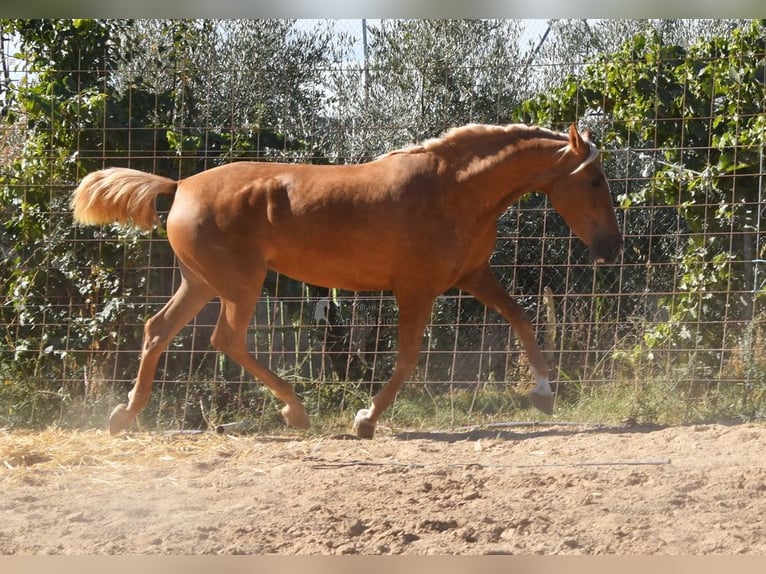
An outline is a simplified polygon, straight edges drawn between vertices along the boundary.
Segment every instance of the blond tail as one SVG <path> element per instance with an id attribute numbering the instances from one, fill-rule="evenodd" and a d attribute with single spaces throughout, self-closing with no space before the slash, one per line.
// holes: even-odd
<path id="1" fill-rule="evenodd" d="M 175 193 L 177 182 L 168 178 L 136 170 L 124 168 L 110 168 L 88 174 L 81 182 L 73 194 L 70 206 L 73 210 L 74 219 L 81 224 L 98 225 L 112 223 L 130 224 L 141 229 L 150 230 L 159 223 L 155 204 L 155 200 L 158 195 Z"/>

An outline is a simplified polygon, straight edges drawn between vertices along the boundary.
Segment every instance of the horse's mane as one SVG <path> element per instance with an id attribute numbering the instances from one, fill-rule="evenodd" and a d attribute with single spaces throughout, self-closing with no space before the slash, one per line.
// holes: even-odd
<path id="1" fill-rule="evenodd" d="M 381 158 L 396 154 L 415 154 L 429 152 L 440 153 L 463 147 L 472 148 L 471 144 L 491 141 L 502 143 L 503 147 L 533 145 L 536 140 L 556 140 L 564 144 L 559 151 L 562 155 L 570 150 L 569 135 L 538 126 L 530 126 L 523 124 L 496 125 L 488 124 L 470 124 L 449 129 L 441 137 L 429 139 L 421 143 L 389 152 L 381 156 Z M 575 171 L 581 169 L 595 160 L 599 154 L 598 148 L 589 140 L 590 154 Z"/>
<path id="2" fill-rule="evenodd" d="M 470 142 L 476 139 L 495 136 L 503 139 L 510 145 L 516 144 L 535 139 L 554 139 L 566 142 L 569 138 L 564 134 L 536 126 L 529 126 L 522 124 L 496 125 L 478 124 L 469 124 L 464 126 L 450 129 L 441 137 L 428 140 L 422 144 L 426 149 L 435 149 L 445 146 L 452 146 Z"/>
<path id="3" fill-rule="evenodd" d="M 439 151 L 470 143 L 472 140 L 481 139 L 494 136 L 506 139 L 506 144 L 512 144 L 523 141 L 539 138 L 560 140 L 564 142 L 568 141 L 566 134 L 540 127 L 521 124 L 498 125 L 473 123 L 458 127 L 450 128 L 442 136 L 426 140 L 421 143 L 390 151 L 382 156 L 397 154 L 422 153 L 428 151 Z"/>

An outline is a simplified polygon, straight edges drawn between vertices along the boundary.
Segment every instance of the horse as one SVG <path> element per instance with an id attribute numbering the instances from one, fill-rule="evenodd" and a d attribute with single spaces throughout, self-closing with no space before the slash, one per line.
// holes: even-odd
<path id="1" fill-rule="evenodd" d="M 492 272 L 489 261 L 495 247 L 498 217 L 513 203 L 529 192 L 543 192 L 577 237 L 586 245 L 595 264 L 615 261 L 623 250 L 623 241 L 599 151 L 588 130 L 579 131 L 574 123 L 562 134 L 539 126 L 470 124 L 448 130 L 440 137 L 390 152 L 362 164 L 322 165 L 243 161 L 216 166 L 179 181 L 129 168 L 107 168 L 87 174 L 73 192 L 70 204 L 75 222 L 85 225 L 122 224 L 150 231 L 159 223 L 155 199 L 160 195 L 173 196 L 164 228 L 180 269 L 181 284 L 162 309 L 146 321 L 138 371 L 126 405 L 118 404 L 109 415 L 109 429 L 112 435 L 129 428 L 149 401 L 158 360 L 174 336 L 213 298 L 220 298 L 220 314 L 209 342 L 264 384 L 284 405 L 280 411 L 287 426 L 308 429 L 309 416 L 292 386 L 261 363 L 247 348 L 246 331 L 269 269 L 310 284 L 353 291 L 392 291 L 398 307 L 398 352 L 391 377 L 354 418 L 351 430 L 360 438 L 373 438 L 376 424 L 418 363 L 424 333 L 435 299 L 453 286 L 470 294 L 507 319 L 524 348 L 535 383 L 528 396 L 533 407 L 552 415 L 554 399 L 547 365 L 529 319 Z"/>

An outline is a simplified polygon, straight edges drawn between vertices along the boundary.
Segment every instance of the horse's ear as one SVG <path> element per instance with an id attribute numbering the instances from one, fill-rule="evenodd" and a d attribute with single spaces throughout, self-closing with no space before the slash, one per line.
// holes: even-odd
<path id="1" fill-rule="evenodd" d="M 586 147 L 587 147 L 582 137 L 578 131 L 576 124 L 572 123 L 569 128 L 569 145 L 571 149 L 575 151 L 579 151 Z M 586 129 L 586 132 L 589 136 L 589 133 Z"/>

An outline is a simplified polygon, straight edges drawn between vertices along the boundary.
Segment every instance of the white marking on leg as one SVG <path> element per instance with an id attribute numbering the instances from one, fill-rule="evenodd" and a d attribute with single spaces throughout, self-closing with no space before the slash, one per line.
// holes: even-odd
<path id="1" fill-rule="evenodd" d="M 357 425 L 371 422 L 369 421 L 371 412 L 370 409 L 360 409 L 357 413 L 354 420 L 354 424 Z"/>
<path id="2" fill-rule="evenodd" d="M 355 417 L 352 429 L 355 434 L 360 438 L 367 439 L 371 439 L 374 435 L 376 426 L 372 419 L 373 411 L 372 409 L 360 409 Z"/>
<path id="3" fill-rule="evenodd" d="M 534 394 L 546 396 L 552 396 L 553 394 L 548 378 L 539 375 L 535 375 L 536 385 L 532 391 Z"/>

